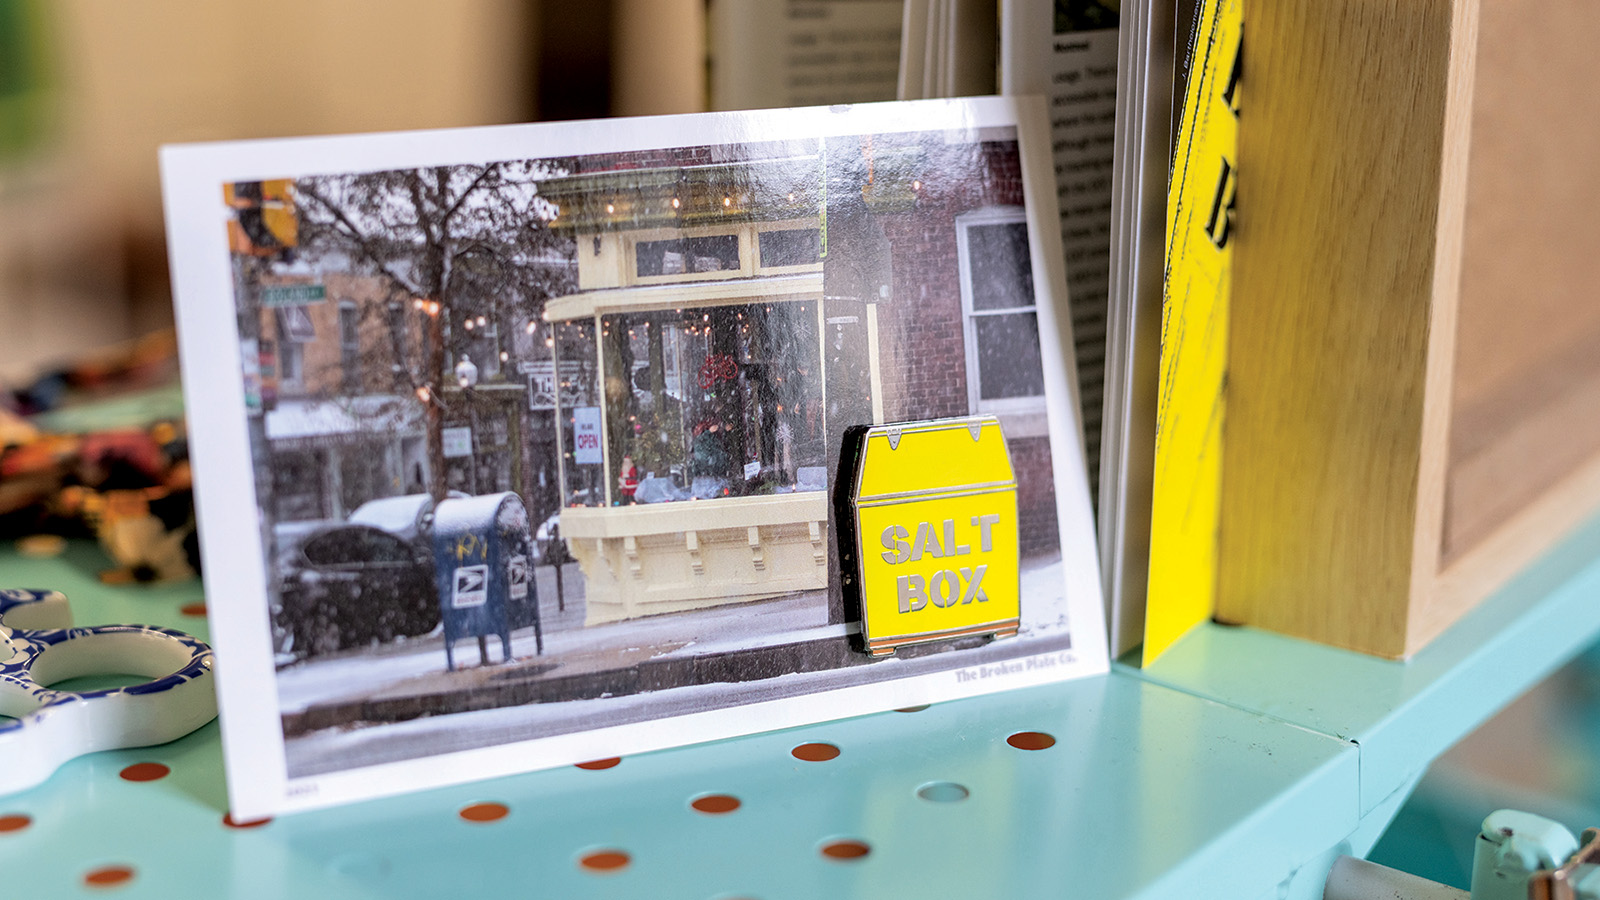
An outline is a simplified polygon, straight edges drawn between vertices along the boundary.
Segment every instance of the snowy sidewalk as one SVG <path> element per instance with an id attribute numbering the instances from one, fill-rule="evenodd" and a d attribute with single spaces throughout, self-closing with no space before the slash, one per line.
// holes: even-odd
<path id="1" fill-rule="evenodd" d="M 512 663 L 500 663 L 500 638 L 488 638 L 490 666 L 481 666 L 475 639 L 458 640 L 454 649 L 457 671 L 447 672 L 443 636 L 432 636 L 295 665 L 278 672 L 279 708 L 287 716 L 312 708 L 413 695 L 471 691 L 482 686 L 527 677 L 553 678 L 629 669 L 655 658 L 691 656 L 706 649 L 790 643 L 846 633 L 843 626 L 828 627 L 825 594 L 814 592 L 584 628 L 582 599 L 569 597 L 565 612 L 557 612 L 554 595 L 541 592 L 540 603 L 544 632 L 544 653 L 538 656 L 533 628 L 522 629 L 512 636 Z"/>

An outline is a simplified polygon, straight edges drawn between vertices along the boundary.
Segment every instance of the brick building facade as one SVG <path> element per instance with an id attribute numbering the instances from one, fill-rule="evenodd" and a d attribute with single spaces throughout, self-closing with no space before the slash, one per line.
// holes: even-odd
<path id="1" fill-rule="evenodd" d="M 856 277 L 829 285 L 829 297 L 873 292 L 872 274 L 889 287 L 877 304 L 879 391 L 883 421 L 892 422 L 968 415 L 987 411 L 975 399 L 970 296 L 964 299 L 972 275 L 960 235 L 968 220 L 1020 222 L 1024 198 L 1018 148 L 1013 135 L 995 135 L 995 139 L 946 141 L 943 135 L 916 134 L 836 139 L 829 144 L 830 166 L 856 156 L 857 162 L 841 184 L 830 178 L 831 203 L 829 264 L 853 272 Z M 1016 472 L 1024 556 L 1052 553 L 1059 545 L 1052 462 L 1043 417 L 1042 389 L 1032 410 L 1020 402 L 999 413 Z M 976 352 L 1008 353 L 1014 347 L 982 347 Z M 863 196 L 865 211 L 845 209 Z M 1032 297 L 1031 275 L 1025 292 Z"/>

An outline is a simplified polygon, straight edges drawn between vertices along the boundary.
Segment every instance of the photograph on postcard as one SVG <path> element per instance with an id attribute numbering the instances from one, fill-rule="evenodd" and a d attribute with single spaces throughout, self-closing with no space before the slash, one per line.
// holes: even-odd
<path id="1" fill-rule="evenodd" d="M 1006 126 L 930 131 L 888 131 L 625 150 L 228 181 L 216 191 L 227 236 L 266 584 L 274 688 L 288 780 L 902 679 L 988 666 L 1073 669 L 1082 635 L 1069 615 L 1062 535 L 1088 541 L 1087 510 L 1057 502 L 1058 466 L 1082 466 L 1070 396 L 1048 397 L 1046 360 L 1060 360 L 1032 252 L 1017 128 Z M 864 426 L 947 421 L 978 439 L 982 422 L 1007 478 L 1014 517 L 947 515 L 860 536 L 860 554 L 895 562 L 951 558 L 948 567 L 899 578 L 899 629 L 937 634 L 866 645 L 852 555 L 839 547 L 853 477 L 846 432 Z M 986 603 L 996 586 L 1013 598 L 1001 625 L 939 630 L 946 607 Z M 910 427 L 889 437 L 904 461 L 936 438 Z M 981 556 L 998 540 L 1014 555 L 988 581 Z M 874 483 L 915 485 L 915 469 Z M 873 459 L 894 473 L 888 444 Z"/>

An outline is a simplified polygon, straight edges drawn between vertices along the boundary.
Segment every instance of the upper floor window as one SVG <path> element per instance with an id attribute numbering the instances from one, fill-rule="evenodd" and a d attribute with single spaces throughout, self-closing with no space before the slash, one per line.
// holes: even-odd
<path id="1" fill-rule="evenodd" d="M 341 300 L 338 309 L 338 331 L 339 335 L 342 382 L 345 391 L 357 391 L 360 385 L 360 358 L 359 309 L 352 300 Z"/>
<path id="2" fill-rule="evenodd" d="M 1002 207 L 978 211 L 958 218 L 957 229 L 960 279 L 964 313 L 969 401 L 973 412 L 1006 413 L 1043 413 L 1044 385 L 1038 321 L 1026 220 L 1022 208 Z"/>
<path id="3" fill-rule="evenodd" d="M 821 245 L 819 228 L 786 228 L 759 232 L 759 260 L 761 269 L 776 269 L 797 266 L 814 266 L 821 262 L 820 253 Z"/>
<path id="4" fill-rule="evenodd" d="M 642 278 L 730 271 L 741 269 L 739 239 L 738 234 L 718 234 L 692 237 L 674 237 L 669 239 L 639 242 L 635 249 L 637 275 Z"/>

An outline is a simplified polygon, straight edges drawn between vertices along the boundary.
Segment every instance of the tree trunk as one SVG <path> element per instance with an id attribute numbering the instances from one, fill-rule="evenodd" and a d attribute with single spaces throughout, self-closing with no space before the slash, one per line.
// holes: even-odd
<path id="1" fill-rule="evenodd" d="M 426 408 L 427 451 L 428 455 L 430 492 L 436 502 L 444 501 L 447 491 L 447 480 L 442 436 L 443 418 L 440 396 L 445 359 L 444 350 L 443 319 L 445 313 L 442 309 L 438 314 L 430 315 L 427 324 L 427 356 L 424 384 L 428 391 Z"/>

